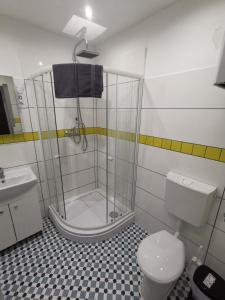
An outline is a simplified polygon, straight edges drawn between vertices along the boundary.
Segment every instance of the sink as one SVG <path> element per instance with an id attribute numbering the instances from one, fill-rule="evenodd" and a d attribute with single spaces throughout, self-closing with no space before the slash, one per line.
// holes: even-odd
<path id="1" fill-rule="evenodd" d="M 4 183 L 0 178 L 0 200 L 2 200 L 6 198 L 12 197 L 21 193 L 24 192 L 31 187 L 37 182 L 37 178 L 33 172 L 29 167 L 23 167 L 19 168 L 15 168 L 9 169 L 4 171 L 5 179 Z"/>

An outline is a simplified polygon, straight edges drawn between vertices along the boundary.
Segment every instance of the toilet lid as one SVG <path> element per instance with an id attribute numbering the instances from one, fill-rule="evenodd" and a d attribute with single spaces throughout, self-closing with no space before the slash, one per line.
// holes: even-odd
<path id="1" fill-rule="evenodd" d="M 141 243 L 138 250 L 137 257 L 139 265 L 144 274 L 149 278 L 159 283 L 168 283 L 173 281 L 177 279 L 182 273 L 184 268 L 185 260 L 185 255 L 184 246 L 182 242 L 178 239 L 166 231 L 161 231 L 144 239 Z"/>

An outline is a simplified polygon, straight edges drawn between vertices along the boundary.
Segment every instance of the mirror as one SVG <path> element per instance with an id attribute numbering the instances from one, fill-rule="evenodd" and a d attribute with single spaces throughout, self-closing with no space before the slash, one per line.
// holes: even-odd
<path id="1" fill-rule="evenodd" d="M 0 135 L 12 134 L 17 133 L 21 133 L 22 131 L 22 126 L 19 113 L 17 101 L 15 85 L 14 84 L 13 77 L 0 75 Z"/>

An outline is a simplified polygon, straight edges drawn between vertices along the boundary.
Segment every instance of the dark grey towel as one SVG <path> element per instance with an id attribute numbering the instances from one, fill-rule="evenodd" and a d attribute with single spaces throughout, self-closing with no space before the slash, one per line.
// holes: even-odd
<path id="1" fill-rule="evenodd" d="M 54 84 L 55 90 L 55 94 L 56 98 L 69 98 L 86 97 L 90 97 L 101 98 L 103 90 L 103 66 L 99 65 L 83 64 L 57 64 L 53 66 Z"/>

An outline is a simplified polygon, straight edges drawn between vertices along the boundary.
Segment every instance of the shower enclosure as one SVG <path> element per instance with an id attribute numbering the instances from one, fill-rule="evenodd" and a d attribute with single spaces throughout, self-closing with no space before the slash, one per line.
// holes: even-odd
<path id="1" fill-rule="evenodd" d="M 81 137 L 87 136 L 88 146 L 86 151 L 82 151 L 81 145 L 74 142 L 74 132 L 73 128 L 76 124 L 76 111 L 77 99 L 56 99 L 54 92 L 54 80 L 52 70 L 48 69 L 40 73 L 33 75 L 31 79 L 25 81 L 27 95 L 35 104 L 36 114 L 38 118 L 38 130 L 36 140 L 42 160 L 39 165 L 43 178 L 42 193 L 46 195 L 46 201 L 49 206 L 49 213 L 52 220 L 61 233 L 71 239 L 86 242 L 101 240 L 106 238 L 134 220 L 135 193 L 136 181 L 136 169 L 137 163 L 140 111 L 143 81 L 141 76 L 116 70 L 104 69 L 104 91 L 101 99 L 93 98 L 80 98 L 80 105 L 83 118 L 86 128 L 80 128 Z"/>

